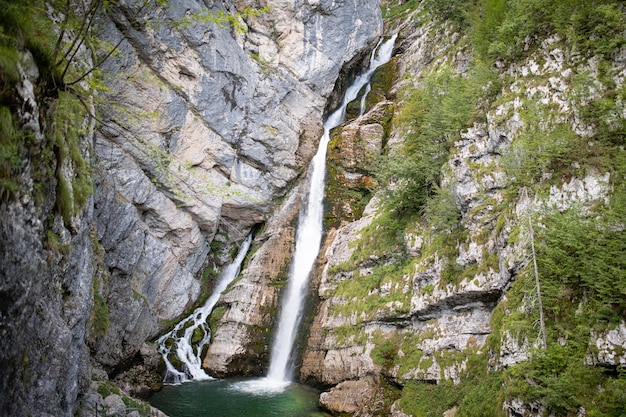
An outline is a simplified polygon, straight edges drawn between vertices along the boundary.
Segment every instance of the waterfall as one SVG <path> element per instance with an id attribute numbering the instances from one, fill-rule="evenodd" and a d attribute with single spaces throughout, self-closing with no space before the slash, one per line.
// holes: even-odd
<path id="1" fill-rule="evenodd" d="M 202 368 L 202 350 L 209 343 L 211 336 L 207 321 L 221 294 L 232 281 L 238 276 L 241 265 L 250 247 L 252 240 L 252 232 L 242 244 L 234 261 L 223 270 L 213 291 L 202 307 L 197 308 L 192 314 L 178 324 L 168 333 L 160 337 L 157 341 L 159 351 L 163 357 L 166 367 L 165 382 L 177 384 L 190 380 L 202 380 L 211 379 Z M 179 371 L 171 362 L 169 356 L 173 351 L 184 366 L 184 371 Z M 197 343 L 192 340 L 200 338 Z"/>
<path id="2" fill-rule="evenodd" d="M 356 99 L 360 90 L 369 83 L 372 75 L 377 68 L 390 60 L 392 55 L 396 35 L 383 43 L 379 43 L 372 53 L 369 69 L 363 74 L 359 75 L 347 89 L 341 106 L 328 117 L 324 124 L 324 132 L 319 144 L 318 150 L 311 162 L 309 169 L 310 183 L 307 201 L 300 214 L 294 256 L 292 262 L 289 280 L 278 321 L 278 325 L 270 357 L 270 364 L 267 379 L 276 382 L 290 382 L 293 373 L 291 358 L 297 331 L 308 286 L 309 276 L 319 252 L 322 236 L 324 183 L 327 146 L 330 138 L 330 131 L 344 121 L 347 104 Z M 364 112 L 364 104 L 360 110 Z"/>

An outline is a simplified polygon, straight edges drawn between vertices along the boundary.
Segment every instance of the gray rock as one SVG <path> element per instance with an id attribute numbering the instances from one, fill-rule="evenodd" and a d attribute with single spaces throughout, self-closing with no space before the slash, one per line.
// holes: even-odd
<path id="1" fill-rule="evenodd" d="M 67 226 L 54 210 L 56 179 L 46 178 L 38 184 L 41 199 L 36 204 L 34 198 L 23 198 L 35 195 L 34 171 L 42 167 L 33 167 L 30 160 L 24 160 L 16 179 L 20 187 L 15 198 L 3 198 L 0 202 L 0 297 L 3 301 L 0 307 L 0 405 L 0 414 L 19 417 L 29 415 L 70 416 L 74 414 L 77 396 L 86 389 L 89 377 L 89 352 L 87 344 L 92 303 L 92 285 L 94 252 L 89 233 L 94 201 L 89 200 L 82 212 L 70 219 Z M 42 104 L 32 87 L 39 73 L 28 56 L 23 64 L 22 81 L 17 89 L 23 103 L 28 103 L 27 108 L 46 110 L 53 100 Z M 31 113 L 21 111 L 18 115 L 20 123 L 26 126 L 37 140 L 28 144 L 32 153 L 41 152 L 43 132 Z M 63 167 L 65 175 L 73 176 L 72 168 L 68 165 Z M 58 243 L 53 244 L 51 240 L 53 232 Z M 83 138 L 87 143 L 92 137 L 88 135 Z M 87 160 L 91 157 L 84 153 Z"/>
<path id="2" fill-rule="evenodd" d="M 104 398 L 103 404 L 107 416 L 124 415 L 126 414 L 126 406 L 123 400 L 120 396 L 115 394 L 112 394 Z"/>
<path id="3" fill-rule="evenodd" d="M 110 274 L 107 291 L 111 318 L 109 333 L 97 341 L 96 358 L 110 369 L 127 360 L 158 328 L 158 319 L 170 320 L 182 314 L 200 296 L 199 274 L 206 264 L 221 265 L 222 255 L 210 252 L 210 244 L 217 232 L 227 235 L 229 243 L 240 241 L 254 225 L 266 221 L 273 201 L 284 195 L 308 162 L 319 138 L 324 105 L 345 62 L 372 44 L 383 30 L 378 1 L 291 2 L 272 0 L 266 3 L 273 11 L 241 22 L 248 29 L 245 33 L 213 24 L 174 25 L 187 13 L 224 10 L 235 13 L 241 2 L 225 2 L 207 7 L 205 1 L 189 0 L 160 9 L 142 9 L 142 16 L 165 24 L 144 27 L 131 24 L 129 19 L 140 7 L 137 1 L 115 6 L 106 22 L 106 39 L 115 44 L 125 32 L 119 55 L 105 64 L 111 75 L 107 101 L 100 106 L 105 124 L 96 139 L 96 150 L 103 168 L 96 195 L 96 214 L 98 233 L 106 252 L 104 259 Z M 252 324 L 268 328 L 272 317 L 263 312 L 275 308 L 276 288 L 269 285 L 262 272 L 249 268 L 248 277 L 232 288 L 224 324 L 217 331 L 209 354 L 221 357 L 214 366 L 222 372 L 231 357 L 241 354 L 254 338 L 249 333 Z"/>

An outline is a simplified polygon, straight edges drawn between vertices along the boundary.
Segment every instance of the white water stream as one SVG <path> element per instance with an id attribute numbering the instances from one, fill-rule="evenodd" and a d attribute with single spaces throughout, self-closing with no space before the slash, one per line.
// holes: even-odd
<path id="1" fill-rule="evenodd" d="M 232 281 L 238 276 L 241 265 L 251 245 L 252 237 L 252 232 L 242 244 L 236 257 L 222 272 L 212 293 L 203 306 L 198 308 L 189 316 L 178 324 L 168 333 L 160 337 L 157 341 L 159 351 L 163 357 L 166 365 L 166 373 L 164 381 L 168 383 L 178 384 L 190 380 L 206 380 L 212 378 L 202 370 L 202 350 L 209 343 L 211 336 L 207 321 L 221 294 Z M 179 371 L 171 362 L 169 356 L 173 351 L 184 366 L 184 371 Z M 201 338 L 198 342 L 193 341 L 195 334 L 195 339 Z"/>
<path id="2" fill-rule="evenodd" d="M 345 118 L 347 104 L 356 99 L 360 90 L 368 84 L 375 70 L 391 59 L 396 36 L 396 35 L 383 43 L 379 43 L 372 53 L 369 69 L 363 74 L 359 75 L 347 89 L 341 106 L 328 117 L 324 124 L 324 134 L 320 140 L 318 151 L 309 165 L 310 187 L 306 204 L 300 214 L 294 256 L 292 261 L 290 277 L 278 322 L 278 327 L 273 343 L 267 380 L 275 384 L 287 383 L 291 381 L 293 370 L 292 353 L 308 287 L 309 276 L 319 252 L 323 229 L 323 204 L 327 146 L 330 138 L 330 131 L 342 123 Z M 361 114 L 365 111 L 364 107 L 365 97 L 361 102 Z"/>

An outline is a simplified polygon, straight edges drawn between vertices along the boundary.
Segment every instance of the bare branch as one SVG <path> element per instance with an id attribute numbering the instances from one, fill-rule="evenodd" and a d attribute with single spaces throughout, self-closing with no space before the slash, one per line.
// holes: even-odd
<path id="1" fill-rule="evenodd" d="M 64 79 L 66 74 L 72 63 L 77 54 L 84 43 L 86 38 L 89 31 L 92 26 L 96 16 L 98 8 L 99 8 L 103 0 L 93 0 L 90 9 L 84 19 L 81 30 L 74 40 L 73 45 L 74 50 L 71 55 L 69 59 L 67 59 L 66 64 L 61 76 L 61 79 Z M 67 54 L 63 57 L 66 58 Z"/>
<path id="2" fill-rule="evenodd" d="M 57 58 L 59 53 L 61 49 L 62 42 L 65 36 L 67 26 L 69 23 L 70 4 L 70 0 L 66 0 L 64 14 L 64 20 L 61 25 L 61 30 L 58 37 L 53 51 L 52 58 L 53 62 L 57 62 Z"/>

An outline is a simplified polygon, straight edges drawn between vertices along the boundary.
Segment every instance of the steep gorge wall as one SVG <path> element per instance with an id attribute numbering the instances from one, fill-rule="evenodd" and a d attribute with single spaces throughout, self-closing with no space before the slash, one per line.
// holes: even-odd
<path id="1" fill-rule="evenodd" d="M 136 30 L 133 25 L 139 5 L 130 4 L 115 10 L 105 29 L 114 44 L 122 33 L 128 34 L 120 46 L 121 54 L 107 64 L 111 75 L 106 100 L 115 105 L 102 107 L 103 127 L 95 138 L 101 178 L 95 200 L 99 236 L 106 251 L 105 261 L 111 272 L 109 283 L 113 316 L 134 317 L 99 341 L 99 361 L 112 365 L 113 358 L 130 355 L 138 349 L 137 342 L 154 336 L 159 328 L 158 319 L 172 320 L 196 302 L 202 289 L 198 277 L 228 260 L 212 247 L 240 242 L 253 226 L 266 220 L 277 198 L 283 196 L 305 167 L 320 134 L 322 111 L 343 63 L 373 41 L 382 28 L 377 2 L 362 4 L 347 2 L 292 4 L 275 2 L 226 5 L 226 13 L 244 12 L 245 7 L 269 7 L 269 12 L 238 22 L 245 30 L 195 22 L 185 25 L 176 24 L 183 16 L 202 11 L 205 6 L 197 1 L 172 5 L 165 9 L 142 10 L 140 18 L 159 23 Z M 116 352 L 108 359 L 110 349 L 115 346 L 125 346 L 126 352 Z"/>
<path id="2" fill-rule="evenodd" d="M 12 179 L 16 185 L 14 196 L 3 196 L 0 205 L 0 306 L 0 330 L 2 337 L 0 344 L 0 414 L 8 416 L 69 416 L 74 414 L 77 396 L 87 388 L 90 369 L 88 341 L 94 318 L 93 311 L 92 281 L 98 272 L 93 224 L 93 200 L 89 199 L 66 218 L 59 211 L 60 199 L 73 197 L 58 196 L 60 177 L 73 180 L 78 169 L 71 160 L 60 158 L 58 149 L 63 143 L 54 142 L 55 129 L 62 129 L 49 123 L 61 113 L 61 97 L 46 97 L 45 102 L 40 95 L 40 71 L 30 51 L 19 51 L 19 80 L 15 86 L 18 109 L 15 122 L 24 137 L 23 148 L 19 147 L 19 170 Z M 88 143 L 92 141 L 93 127 L 85 117 L 79 115 L 68 123 L 77 123 L 85 129 L 77 139 L 81 144 L 80 157 L 90 162 L 92 157 Z M 3 135 L 11 129 L 11 120 L 4 118 Z M 14 139 L 4 135 L 3 141 Z"/>
<path id="3" fill-rule="evenodd" d="M 211 250 L 212 264 L 206 258 L 217 232 L 228 243 L 240 241 L 254 225 L 265 221 L 277 197 L 282 196 L 302 171 L 319 135 L 323 107 L 343 62 L 334 58 L 340 54 L 348 59 L 374 39 L 381 29 L 376 1 L 357 7 L 355 2 L 303 5 L 265 4 L 271 11 L 242 23 L 246 32 L 193 22 L 189 27 L 174 24 L 182 16 L 202 10 L 203 4 L 191 2 L 148 12 L 147 20 L 162 23 L 134 31 L 130 18 L 135 12 L 132 5 L 114 11 L 106 32 L 116 41 L 116 30 L 128 34 L 120 48 L 122 54 L 108 64 L 112 75 L 109 95 L 105 97 L 116 105 L 103 107 L 104 126 L 95 140 L 103 180 L 95 195 L 99 233 L 107 254 L 105 259 L 112 273 L 111 281 L 142 294 L 153 317 L 151 326 L 139 325 L 128 327 L 125 333 L 140 340 L 155 335 L 156 319 L 172 320 L 198 299 L 201 285 L 197 279 L 203 269 L 225 262 Z M 103 350 L 121 342 L 118 330 L 102 341 Z M 139 304 L 128 290 L 122 305 Z M 237 12 L 235 5 L 226 7 L 226 12 Z M 351 36 L 343 36 L 346 27 Z"/>
<path id="4" fill-rule="evenodd" d="M 538 353 L 538 326 L 526 324 L 530 316 L 539 319 L 530 266 L 531 252 L 528 222 L 572 212 L 584 219 L 593 208 L 605 205 L 610 211 L 611 193 L 618 188 L 619 159 L 599 168 L 594 162 L 567 156 L 576 173 L 545 162 L 528 182 L 527 172 L 510 168 L 525 164 L 525 158 L 544 158 L 542 148 L 531 148 L 535 155 L 527 155 L 528 137 L 544 138 L 548 147 L 579 136 L 593 147 L 601 122 L 583 119 L 584 107 L 614 90 L 623 98 L 624 50 L 616 50 L 609 61 L 601 64 L 603 57 L 582 57 L 558 35 L 546 36 L 528 55 L 513 63 L 502 60 L 495 63 L 496 78 L 482 78 L 479 94 L 487 103 L 467 126 L 449 134 L 450 151 L 439 168 L 438 185 L 420 214 L 403 223 L 397 220 L 407 215 L 384 204 L 390 195 L 380 188 L 361 215 L 353 216 L 363 186 L 346 180 L 371 175 L 369 170 L 351 160 L 351 156 L 394 152 L 409 143 L 418 123 L 406 128 L 413 91 L 436 87 L 432 108 L 448 111 L 427 119 L 435 133 L 445 118 L 457 117 L 462 101 L 445 110 L 445 99 L 458 93 L 453 80 L 473 80 L 480 62 L 472 41 L 450 22 L 441 21 L 426 1 L 402 23 L 386 31 L 401 31 L 395 70 L 393 86 L 366 115 L 347 123 L 336 133 L 337 158 L 329 151 L 329 163 L 336 163 L 327 191 L 352 187 L 352 192 L 329 204 L 338 216 L 321 258 L 318 295 L 321 301 L 311 328 L 301 370 L 301 380 L 327 389 L 320 397 L 321 406 L 338 415 L 418 415 L 440 411 L 453 416 L 460 404 L 463 415 L 538 415 L 564 407 L 541 399 L 527 400 L 491 381 L 481 386 L 480 374 L 507 375 L 509 385 L 516 384 L 508 370 L 520 369 Z M 578 336 L 559 334 L 557 348 L 578 350 L 576 337 L 582 337 L 586 356 L 571 360 L 591 372 L 623 366 L 623 314 L 617 313 L 612 324 L 601 319 L 593 324 L 608 336 L 597 337 L 593 328 Z M 559 296 L 583 309 L 595 309 L 585 296 L 577 299 L 576 288 L 566 280 L 556 286 Z M 623 276 L 605 271 L 616 298 L 623 290 Z M 611 119 L 623 127 L 624 107 L 618 98 Z M 532 110 L 543 106 L 550 108 L 538 116 L 541 128 L 535 128 Z M 609 378 L 599 383 L 606 387 L 619 387 L 620 381 Z M 561 329 L 560 320 L 572 320 L 563 314 L 550 325 Z M 623 223 L 618 223 L 612 239 L 623 233 Z M 409 116 L 418 120 L 429 108 Z M 572 393 L 581 381 L 569 382 Z M 471 387 L 477 387 L 478 397 L 472 398 Z M 524 193 L 527 187 L 535 192 L 529 197 Z M 582 85 L 574 74 L 586 77 Z M 552 312 L 563 307 L 545 307 Z M 403 159 L 411 155 L 396 153 Z"/>
<path id="5" fill-rule="evenodd" d="M 210 289 L 212 277 L 230 260 L 230 250 L 257 224 L 267 222 L 252 268 L 227 297 L 227 306 L 249 301 L 251 309 L 242 338 L 226 340 L 249 347 L 251 330 L 267 329 L 254 340 L 266 337 L 273 318 L 266 310 L 275 308 L 277 284 L 267 283 L 278 276 L 289 250 L 290 220 L 297 210 L 298 193 L 292 190 L 316 148 L 324 108 L 345 62 L 371 46 L 383 29 L 377 1 L 313 1 L 175 2 L 164 8 L 149 8 L 141 1 L 115 4 L 98 22 L 104 41 L 120 46 L 101 69 L 103 86 L 94 96 L 99 128 L 87 124 L 80 142 L 84 160 L 92 164 L 93 196 L 71 214 L 57 213 L 56 178 L 37 179 L 26 155 L 20 169 L 16 196 L 2 200 L 2 371 L 0 408 L 9 415 L 73 415 L 82 396 L 82 413 L 94 412 L 94 407 L 124 407 L 117 390 L 107 380 L 138 361 L 149 362 L 152 348 L 145 344 L 191 307 Z M 47 134 L 45 127 L 36 130 L 45 108 L 28 86 L 37 83 L 37 67 L 25 59 L 26 72 L 17 86 L 27 92 L 20 100 L 27 114 L 18 121 L 40 138 Z M 268 6 L 269 12 L 237 19 L 236 25 L 184 19 L 191 14 L 222 11 L 237 17 L 249 7 L 258 8 Z M 272 217 L 278 199 L 288 194 L 293 204 Z M 59 169 L 70 182 L 77 175 L 70 164 Z M 250 372 L 250 360 L 246 359 L 231 372 Z M 232 312 L 223 316 L 237 327 Z M 246 286 L 247 280 L 264 284 Z M 259 362 L 251 367 L 258 373 Z"/>

